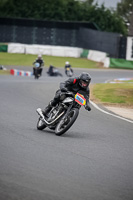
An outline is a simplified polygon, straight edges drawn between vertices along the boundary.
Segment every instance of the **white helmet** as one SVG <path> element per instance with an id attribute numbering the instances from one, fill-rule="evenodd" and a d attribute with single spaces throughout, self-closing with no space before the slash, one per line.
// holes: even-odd
<path id="1" fill-rule="evenodd" d="M 67 65 L 69 65 L 69 62 L 67 61 L 64 63 Z"/>
<path id="2" fill-rule="evenodd" d="M 38 56 L 38 58 L 41 58 L 42 57 L 40 53 Z"/>

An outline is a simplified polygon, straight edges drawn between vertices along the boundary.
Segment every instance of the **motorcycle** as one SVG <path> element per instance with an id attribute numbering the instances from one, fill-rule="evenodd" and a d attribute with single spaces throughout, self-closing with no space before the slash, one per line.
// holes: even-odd
<path id="1" fill-rule="evenodd" d="M 55 134 L 59 136 L 60 136 L 66 132 L 73 124 L 76 120 L 79 114 L 79 109 L 86 104 L 86 100 L 84 96 L 83 91 L 79 91 L 75 96 L 72 92 L 63 93 L 61 94 L 61 98 L 62 100 L 59 104 L 52 108 L 50 112 L 48 113 L 47 117 L 43 115 L 41 108 L 39 108 L 36 110 L 39 115 L 39 119 L 37 123 L 37 128 L 38 130 L 42 130 L 46 128 L 47 127 L 50 129 L 54 130 Z"/>
<path id="2" fill-rule="evenodd" d="M 66 67 L 65 72 L 68 77 L 72 77 L 73 75 L 73 71 L 70 67 Z"/>
<path id="3" fill-rule="evenodd" d="M 33 74 L 35 78 L 36 79 L 37 79 L 41 76 L 42 70 L 41 66 L 40 68 L 40 63 L 36 62 L 34 65 L 33 70 Z"/>

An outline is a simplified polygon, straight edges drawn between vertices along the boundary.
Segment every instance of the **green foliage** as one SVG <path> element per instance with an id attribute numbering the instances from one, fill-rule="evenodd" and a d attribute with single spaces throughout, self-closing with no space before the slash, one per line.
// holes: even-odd
<path id="1" fill-rule="evenodd" d="M 10 73 L 10 71 L 8 70 L 0 70 L 0 75 L 9 75 Z"/>
<path id="2" fill-rule="evenodd" d="M 106 8 L 105 9 L 104 5 L 98 6 L 98 4 L 93 2 L 95 1 L 93 0 L 87 0 L 84 2 L 77 1 L 73 0 L 34 0 L 36 1 L 30 0 L 0 0 L 0 17 L 12 17 L 27 18 L 42 19 L 46 20 L 65 21 L 81 21 L 92 22 L 98 25 L 99 29 L 103 31 L 114 32 L 118 32 L 124 34 L 126 34 L 126 28 L 124 23 L 123 22 L 123 18 L 118 14 L 120 13 Z"/>
<path id="3" fill-rule="evenodd" d="M 118 15 L 120 15 L 123 19 L 125 24 L 127 25 L 132 21 L 133 17 L 133 0 L 121 0 L 121 2 L 117 4 L 117 11 Z"/>
<path id="4" fill-rule="evenodd" d="M 117 12 L 122 16 L 126 18 L 128 18 L 128 17 L 130 14 L 130 12 L 133 12 L 133 1 L 131 0 L 121 0 L 121 2 L 117 4 Z"/>

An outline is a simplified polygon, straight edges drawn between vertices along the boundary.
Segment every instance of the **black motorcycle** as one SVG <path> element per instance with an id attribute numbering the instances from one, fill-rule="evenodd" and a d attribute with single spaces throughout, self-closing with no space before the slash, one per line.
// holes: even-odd
<path id="1" fill-rule="evenodd" d="M 43 115 L 41 108 L 39 108 L 38 107 L 37 112 L 39 115 L 39 119 L 37 123 L 37 128 L 38 130 L 42 130 L 46 128 L 47 127 L 53 130 L 54 130 L 55 134 L 59 136 L 65 133 L 73 124 L 77 118 L 79 113 L 79 109 L 86 104 L 86 100 L 84 96 L 83 91 L 79 91 L 75 96 L 72 92 L 63 93 L 61 94 L 61 98 L 62 100 L 57 106 L 53 107 L 49 113 L 48 113 L 47 117 Z"/>
<path id="2" fill-rule="evenodd" d="M 65 73 L 68 77 L 72 77 L 73 75 L 73 69 L 69 67 L 66 67 L 65 69 Z"/>
<path id="3" fill-rule="evenodd" d="M 42 72 L 42 66 L 41 68 L 40 63 L 36 62 L 34 65 L 33 70 L 33 74 L 35 78 L 36 79 L 37 79 L 41 76 Z"/>

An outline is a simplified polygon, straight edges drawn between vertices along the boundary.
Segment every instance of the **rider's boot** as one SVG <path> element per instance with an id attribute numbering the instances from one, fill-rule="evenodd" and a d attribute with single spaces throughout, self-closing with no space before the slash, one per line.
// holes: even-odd
<path id="1" fill-rule="evenodd" d="M 52 108 L 52 106 L 50 104 L 42 111 L 43 115 L 47 117 L 47 115 L 50 111 Z"/>
<path id="2" fill-rule="evenodd" d="M 51 101 L 50 102 L 46 108 L 42 111 L 43 115 L 47 117 L 47 115 L 51 110 L 53 107 L 54 105 L 55 107 L 55 104 L 53 100 Z"/>

